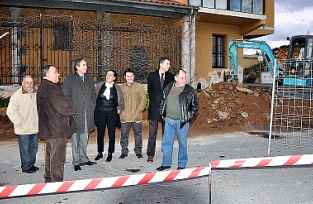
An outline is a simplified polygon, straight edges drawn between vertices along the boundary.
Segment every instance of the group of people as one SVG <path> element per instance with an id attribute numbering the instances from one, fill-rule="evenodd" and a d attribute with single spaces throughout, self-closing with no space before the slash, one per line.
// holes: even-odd
<path id="1" fill-rule="evenodd" d="M 81 166 L 97 164 L 87 157 L 87 149 L 89 133 L 97 127 L 97 153 L 95 160 L 103 159 L 105 129 L 108 129 L 109 144 L 106 161 L 111 162 L 115 147 L 115 134 L 116 128 L 120 128 L 121 132 L 120 144 L 122 149 L 119 158 L 123 159 L 127 157 L 129 152 L 128 145 L 130 128 L 132 127 L 134 133 L 135 143 L 134 151 L 137 158 L 143 158 L 142 149 L 142 114 L 146 105 L 146 93 L 143 85 L 134 81 L 135 77 L 134 71 L 130 69 L 124 70 L 125 83 L 118 86 L 115 82 L 117 75 L 116 70 L 109 70 L 106 75 L 105 81 L 98 83 L 95 87 L 93 77 L 87 74 L 87 60 L 83 58 L 74 61 L 74 68 L 75 72 L 64 79 L 63 90 L 58 85 L 60 75 L 55 65 L 46 65 L 42 70 L 42 81 L 37 90 L 34 86 L 33 78 L 29 75 L 24 76 L 21 88 L 12 95 L 6 113 L 14 125 L 14 130 L 18 138 L 22 172 L 33 173 L 40 169 L 35 166 L 38 147 L 38 138 L 45 140 L 45 167 L 44 182 L 51 182 L 63 181 L 67 138 L 72 137 L 72 163 L 75 171 L 81 170 Z M 187 139 L 189 123 L 195 119 L 199 110 L 197 95 L 194 89 L 186 83 L 186 73 L 183 69 L 176 70 L 174 74 L 169 73 L 170 61 L 166 56 L 159 59 L 160 68 L 156 71 L 149 73 L 147 87 L 150 101 L 148 113 L 149 125 L 149 136 L 147 148 L 147 162 L 151 163 L 155 154 L 158 123 L 162 122 L 162 146 L 163 158 L 161 166 L 155 169 L 159 171 L 170 168 L 172 163 L 172 153 L 175 135 L 177 135 L 179 145 L 178 160 L 178 169 L 185 169 L 188 160 L 187 151 Z"/>

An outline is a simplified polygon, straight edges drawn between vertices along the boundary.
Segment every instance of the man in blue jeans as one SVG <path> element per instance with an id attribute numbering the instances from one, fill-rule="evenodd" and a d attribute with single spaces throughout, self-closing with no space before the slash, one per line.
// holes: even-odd
<path id="1" fill-rule="evenodd" d="M 199 110 L 198 100 L 197 95 L 193 87 L 187 84 L 186 83 L 186 73 L 183 69 L 179 69 L 174 73 L 174 77 L 175 81 L 168 84 L 164 89 L 161 102 L 159 108 L 159 114 L 165 119 L 165 123 L 164 134 L 162 140 L 162 150 L 163 154 L 162 165 L 155 170 L 162 171 L 171 168 L 172 162 L 172 156 L 175 134 L 177 135 L 179 147 L 178 156 L 178 165 L 177 169 L 185 169 L 188 160 L 187 147 L 187 138 L 189 127 L 189 123 L 195 120 L 198 114 Z"/>
<path id="2" fill-rule="evenodd" d="M 19 147 L 21 164 L 22 172 L 29 173 L 33 173 L 40 169 L 34 166 L 36 161 L 36 156 L 38 149 L 38 114 L 37 110 L 36 97 L 37 91 L 34 85 L 33 78 L 27 74 L 23 79 L 22 87 L 15 92 L 11 97 L 7 110 L 7 115 L 14 125 L 14 131 L 18 138 Z"/>

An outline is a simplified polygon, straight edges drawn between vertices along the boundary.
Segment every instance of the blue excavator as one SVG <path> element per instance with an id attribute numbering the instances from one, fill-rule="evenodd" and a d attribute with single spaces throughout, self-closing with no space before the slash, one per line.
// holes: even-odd
<path id="1" fill-rule="evenodd" d="M 260 40 L 239 40 L 231 39 L 229 43 L 230 74 L 230 78 L 229 82 L 233 84 L 238 84 L 238 48 L 244 48 L 261 50 L 263 58 L 272 76 L 277 81 L 278 89 L 284 94 L 280 94 L 285 97 L 302 98 L 302 99 L 313 98 L 313 94 L 311 94 L 313 86 L 313 69 L 312 65 L 313 53 L 313 35 L 297 35 L 290 38 L 286 38 L 290 41 L 288 52 L 286 59 L 277 61 L 270 46 L 264 41 Z"/>

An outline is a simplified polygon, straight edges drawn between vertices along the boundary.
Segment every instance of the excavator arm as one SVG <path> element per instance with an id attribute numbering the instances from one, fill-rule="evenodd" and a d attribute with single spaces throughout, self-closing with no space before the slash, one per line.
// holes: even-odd
<path id="1" fill-rule="evenodd" d="M 275 59 L 274 55 L 270 47 L 265 41 L 255 40 L 245 40 L 235 41 L 235 39 L 231 39 L 229 43 L 229 50 L 230 66 L 229 71 L 230 69 L 230 75 L 232 79 L 236 79 L 237 81 L 238 69 L 238 48 L 242 48 L 255 49 L 261 50 L 263 53 L 267 55 L 269 60 L 265 59 L 265 61 L 273 78 L 274 78 L 274 69 L 276 69 L 276 76 L 280 75 L 283 73 L 282 72 L 279 65 L 276 63 Z M 275 66 L 275 62 L 277 66 Z"/>

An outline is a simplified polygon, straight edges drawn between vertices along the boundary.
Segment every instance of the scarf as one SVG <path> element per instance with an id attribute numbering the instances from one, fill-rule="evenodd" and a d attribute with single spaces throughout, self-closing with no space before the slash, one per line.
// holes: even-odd
<path id="1" fill-rule="evenodd" d="M 113 87 L 114 81 L 112 84 L 108 84 L 107 81 L 105 84 L 106 88 L 103 94 L 106 98 L 108 100 L 110 100 L 110 88 Z"/>

